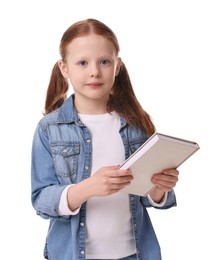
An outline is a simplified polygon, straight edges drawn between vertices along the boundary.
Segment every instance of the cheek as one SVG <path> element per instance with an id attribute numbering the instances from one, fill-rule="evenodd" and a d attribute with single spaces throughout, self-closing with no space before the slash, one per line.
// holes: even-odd
<path id="1" fill-rule="evenodd" d="M 116 69 L 114 68 L 112 69 L 107 71 L 104 75 L 108 80 L 114 80 L 116 76 Z"/>
<path id="2" fill-rule="evenodd" d="M 73 87 L 73 88 L 77 88 L 81 85 L 85 83 L 85 81 L 84 76 L 80 73 L 72 72 L 74 73 L 69 75 L 69 80 L 71 84 Z"/>
<path id="3" fill-rule="evenodd" d="M 76 82 L 82 79 L 82 73 L 80 71 L 76 70 L 70 70 L 69 73 L 69 77 L 70 81 L 75 82 Z"/>

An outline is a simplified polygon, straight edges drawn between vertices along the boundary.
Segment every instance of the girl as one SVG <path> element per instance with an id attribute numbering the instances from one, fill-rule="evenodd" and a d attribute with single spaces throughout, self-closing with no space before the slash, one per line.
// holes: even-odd
<path id="1" fill-rule="evenodd" d="M 52 72 L 46 98 L 44 116 L 40 121 L 35 131 L 32 148 L 32 167 L 31 171 L 32 189 L 32 203 L 38 215 L 51 221 L 45 243 L 44 258 L 54 260 L 105 259 L 120 259 L 161 260 L 160 248 L 146 208 L 151 207 L 166 209 L 176 205 L 175 196 L 173 190 L 178 180 L 178 171 L 174 169 L 155 174 L 152 180 L 156 187 L 149 195 L 143 197 L 122 193 L 121 189 L 130 183 L 133 177 L 130 170 L 117 170 L 117 166 L 128 157 L 155 132 L 155 128 L 148 113 L 143 110 L 134 93 L 126 67 L 119 56 L 119 45 L 115 34 L 103 23 L 94 19 L 88 19 L 76 23 L 69 27 L 63 35 L 60 44 L 60 52 L 61 58 L 55 65 Z M 67 97 L 67 93 L 70 83 L 74 91 L 73 96 Z"/>

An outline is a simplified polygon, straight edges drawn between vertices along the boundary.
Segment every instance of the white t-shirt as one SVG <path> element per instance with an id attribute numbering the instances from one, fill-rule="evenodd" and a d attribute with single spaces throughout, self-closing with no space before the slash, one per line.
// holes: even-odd
<path id="1" fill-rule="evenodd" d="M 101 258 L 99 259 L 108 258 L 120 258 L 136 253 L 132 226 L 129 202 L 129 195 L 119 192 L 108 196 L 93 197 L 87 201 L 86 220 L 86 259 L 91 258 Z M 91 133 L 92 137 L 92 143 L 93 147 L 92 154 L 92 169 L 91 174 L 93 174 L 100 168 L 106 166 L 113 166 L 118 165 L 124 161 L 125 157 L 123 142 L 119 133 L 120 127 L 120 119 L 117 113 L 112 112 L 111 114 L 93 115 L 79 115 L 83 123 L 87 126 Z"/>
<path id="2" fill-rule="evenodd" d="M 137 251 L 136 250 L 132 227 L 132 223 L 130 211 L 129 196 L 124 193 L 119 192 L 108 196 L 93 197 L 87 201 L 86 216 L 86 259 L 109 259 L 121 258 L 133 254 Z M 99 168 L 107 166 L 113 166 L 121 164 L 125 158 L 125 153 L 122 139 L 119 133 L 120 127 L 120 118 L 118 114 L 114 112 L 110 113 L 97 115 L 87 115 L 79 114 L 80 119 L 88 128 L 92 137 L 92 164 L 91 175 L 95 173 Z M 63 192 L 60 200 L 59 209 L 59 214 L 62 215 L 77 214 L 79 209 L 73 212 L 68 208 L 67 197 L 68 188 L 72 185 L 69 185 Z"/>

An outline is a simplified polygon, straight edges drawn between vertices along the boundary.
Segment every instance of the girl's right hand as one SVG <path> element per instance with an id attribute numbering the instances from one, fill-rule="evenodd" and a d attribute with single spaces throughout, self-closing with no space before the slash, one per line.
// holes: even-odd
<path id="1" fill-rule="evenodd" d="M 130 184 L 130 183 L 133 178 L 132 174 L 130 170 L 118 170 L 116 166 L 105 167 L 101 168 L 94 174 L 88 178 L 75 185 L 72 185 L 68 190 L 67 196 L 68 206 L 72 212 L 81 206 L 80 205 L 89 199 L 94 196 L 103 196 L 110 195 L 119 191 L 126 186 Z"/>
<path id="2" fill-rule="evenodd" d="M 92 189 L 90 188 L 93 194 L 93 196 L 104 196 L 112 194 L 119 191 L 126 186 L 129 185 L 133 178 L 131 171 L 132 170 L 126 169 L 128 170 L 119 170 L 118 171 L 117 166 L 109 166 L 107 167 L 103 167 L 99 169 L 96 173 L 91 176 L 89 180 L 91 185 Z"/>

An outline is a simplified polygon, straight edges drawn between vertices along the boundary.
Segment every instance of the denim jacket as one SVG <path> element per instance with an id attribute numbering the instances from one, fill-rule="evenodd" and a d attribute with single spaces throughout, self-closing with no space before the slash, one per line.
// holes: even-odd
<path id="1" fill-rule="evenodd" d="M 73 104 L 74 96 L 70 96 L 60 108 L 42 118 L 38 124 L 34 135 L 32 147 L 31 183 L 32 187 L 32 204 L 37 214 L 46 219 L 50 219 L 50 223 L 47 235 L 44 253 L 45 258 L 53 260 L 85 260 L 85 227 L 86 203 L 83 203 L 78 214 L 67 216 L 58 216 L 58 207 L 61 195 L 66 186 L 73 183 L 78 183 L 90 176 L 91 168 L 91 158 L 92 144 L 90 132 L 80 120 Z M 147 211 L 147 207 L 152 207 L 147 197 L 142 197 L 134 195 L 129 195 L 130 205 L 138 260 L 161 260 L 161 256 L 160 247 Z M 125 157 L 127 158 L 143 143 L 147 140 L 147 135 L 137 127 L 131 127 L 126 123 L 125 119 L 121 116 L 121 127 L 120 132 L 125 150 Z M 166 202 L 161 209 L 165 209 L 176 206 L 175 193 L 172 191 L 168 193 Z"/>

